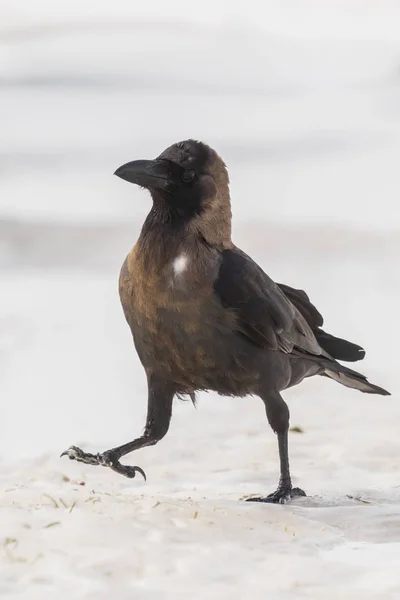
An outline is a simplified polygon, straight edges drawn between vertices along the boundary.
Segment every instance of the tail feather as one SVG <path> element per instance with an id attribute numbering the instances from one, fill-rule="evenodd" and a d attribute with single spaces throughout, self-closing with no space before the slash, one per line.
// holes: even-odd
<path id="1" fill-rule="evenodd" d="M 349 388 L 357 389 L 365 393 L 384 395 L 390 395 L 390 392 L 376 385 L 369 382 L 365 376 L 336 362 L 330 361 L 326 361 L 324 364 L 324 371 L 322 374 Z"/>
<path id="2" fill-rule="evenodd" d="M 365 350 L 360 346 L 343 339 L 339 338 L 327 333 L 319 327 L 314 332 L 316 338 L 321 347 L 329 354 L 336 359 L 348 362 L 355 362 L 361 360 L 365 357 Z"/>

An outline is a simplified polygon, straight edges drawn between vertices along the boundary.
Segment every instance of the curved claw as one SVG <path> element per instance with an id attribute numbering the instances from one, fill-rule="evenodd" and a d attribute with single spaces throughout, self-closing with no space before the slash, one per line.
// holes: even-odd
<path id="1" fill-rule="evenodd" d="M 133 478 L 136 476 L 136 472 L 139 472 L 143 477 L 145 481 L 147 480 L 145 472 L 141 468 L 137 466 L 124 465 L 119 462 L 120 461 L 116 461 L 109 465 L 112 470 L 124 476 L 129 478 Z"/>
<path id="2" fill-rule="evenodd" d="M 60 458 L 64 456 L 67 456 L 72 460 L 76 459 L 82 451 L 77 447 L 75 446 L 70 446 L 69 448 L 60 455 Z"/>
<path id="3" fill-rule="evenodd" d="M 147 478 L 145 473 L 144 470 L 137 466 L 133 468 L 142 475 L 145 481 L 147 481 Z"/>

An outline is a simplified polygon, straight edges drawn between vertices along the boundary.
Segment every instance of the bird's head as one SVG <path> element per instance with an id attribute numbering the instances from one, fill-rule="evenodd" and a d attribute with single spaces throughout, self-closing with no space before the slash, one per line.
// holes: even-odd
<path id="1" fill-rule="evenodd" d="M 204 143 L 193 140 L 187 140 L 175 144 L 167 148 L 155 160 L 138 160 L 126 163 L 115 171 L 115 175 L 127 181 L 149 190 L 154 203 L 163 213 L 167 212 L 169 218 L 174 218 L 199 231 L 211 244 L 216 238 L 230 240 L 231 220 L 228 173 L 225 164 L 216 152 Z"/>

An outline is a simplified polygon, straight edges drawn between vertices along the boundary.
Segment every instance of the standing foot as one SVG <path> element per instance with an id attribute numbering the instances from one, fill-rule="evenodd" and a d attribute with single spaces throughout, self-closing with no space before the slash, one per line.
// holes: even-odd
<path id="1" fill-rule="evenodd" d="M 133 466 L 123 465 L 119 462 L 119 458 L 115 451 L 111 450 L 96 454 L 96 455 L 84 452 L 78 447 L 72 445 L 67 451 L 62 452 L 61 457 L 65 455 L 72 460 L 76 460 L 85 464 L 105 466 L 110 468 L 116 472 L 129 478 L 134 478 L 137 472 L 141 474 L 144 478 L 146 480 L 145 472 L 138 466 Z"/>
<path id="2" fill-rule="evenodd" d="M 298 488 L 293 488 L 288 485 L 280 485 L 277 490 L 273 493 L 265 497 L 259 497 L 249 498 L 245 501 L 254 502 L 259 502 L 280 504 L 284 504 L 288 502 L 292 499 L 296 497 L 305 497 L 306 493 L 302 489 Z"/>

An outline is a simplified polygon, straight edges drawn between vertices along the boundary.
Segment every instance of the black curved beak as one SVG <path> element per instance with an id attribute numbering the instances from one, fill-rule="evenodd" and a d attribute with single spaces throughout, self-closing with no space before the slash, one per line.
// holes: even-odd
<path id="1" fill-rule="evenodd" d="M 165 165 L 159 162 L 151 160 L 138 160 L 136 161 L 128 162 L 117 169 L 114 174 L 124 180 L 142 187 L 147 188 L 165 189 L 168 185 L 169 182 L 168 173 Z"/>

